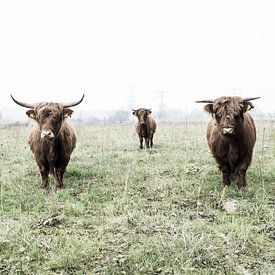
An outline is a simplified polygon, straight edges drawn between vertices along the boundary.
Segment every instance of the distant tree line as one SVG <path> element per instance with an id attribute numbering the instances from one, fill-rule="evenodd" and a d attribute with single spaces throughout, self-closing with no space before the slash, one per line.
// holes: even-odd
<path id="1" fill-rule="evenodd" d="M 84 124 L 121 123 L 133 122 L 137 119 L 132 115 L 132 110 L 115 110 L 111 111 L 101 111 L 97 112 L 83 111 L 78 111 L 72 116 L 72 120 L 76 123 Z M 209 115 L 202 110 L 198 108 L 194 109 L 188 112 L 181 109 L 170 109 L 162 110 L 161 112 L 157 110 L 152 113 L 153 117 L 159 122 L 177 122 L 175 123 L 186 122 L 205 121 L 209 120 Z M 0 110 L 0 124 L 24 124 L 29 122 L 27 116 L 18 115 L 16 112 L 6 113 Z M 264 112 L 258 108 L 251 111 L 253 117 L 258 120 L 275 120 L 275 111 L 268 113 Z"/>

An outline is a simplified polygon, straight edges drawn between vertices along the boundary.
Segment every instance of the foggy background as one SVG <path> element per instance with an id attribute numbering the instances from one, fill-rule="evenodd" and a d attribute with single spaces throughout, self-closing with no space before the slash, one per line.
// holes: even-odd
<path id="1" fill-rule="evenodd" d="M 65 102 L 78 100 L 85 93 L 84 101 L 74 108 L 73 118 L 77 121 L 95 123 L 102 121 L 117 122 L 134 118 L 131 110 L 141 107 L 152 108 L 152 114 L 160 120 L 172 121 L 200 120 L 206 118 L 202 111 L 203 105 L 194 103 L 196 100 L 211 99 L 224 95 L 261 96 L 254 104 L 253 115 L 260 118 L 273 118 L 275 111 L 274 103 L 275 79 L 275 1 L 261 0 L 216 0 L 170 1 L 154 0 L 78 1 L 0 0 L 0 123 L 14 123 L 18 121 L 27 121 L 26 109 L 16 105 L 10 98 L 11 93 L 18 100 L 32 103 L 42 101 Z"/>

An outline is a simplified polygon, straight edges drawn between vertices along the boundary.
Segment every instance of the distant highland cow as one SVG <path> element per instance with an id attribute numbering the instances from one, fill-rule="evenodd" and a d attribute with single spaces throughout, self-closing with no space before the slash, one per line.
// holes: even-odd
<path id="1" fill-rule="evenodd" d="M 14 102 L 19 105 L 30 109 L 26 113 L 30 118 L 34 119 L 37 123 L 33 128 L 30 134 L 28 142 L 33 153 L 41 174 L 42 180 L 42 188 L 48 188 L 48 181 L 49 173 L 54 175 L 56 182 L 56 190 L 62 188 L 63 184 L 63 176 L 70 159 L 71 154 L 75 147 L 76 143 L 76 137 L 73 128 L 67 123 L 66 119 L 72 115 L 73 111 L 69 108 L 77 105 L 81 103 L 84 97 L 84 93 L 82 97 L 79 101 L 65 104 L 44 102 L 33 104 L 25 103 L 18 101 L 11 95 Z"/>
<path id="2" fill-rule="evenodd" d="M 232 175 L 235 178 L 238 188 L 242 188 L 246 186 L 246 172 L 251 162 L 252 158 L 253 149 L 256 139 L 256 130 L 254 122 L 248 111 L 254 107 L 250 101 L 260 98 L 259 97 L 247 98 L 222 96 L 214 100 L 207 100 L 197 101 L 197 103 L 208 103 L 204 108 L 204 110 L 212 115 L 212 118 L 208 125 L 207 132 L 207 137 L 208 145 L 213 155 L 217 162 L 222 173 L 222 183 L 225 185 L 230 185 Z"/>
<path id="3" fill-rule="evenodd" d="M 143 139 L 145 139 L 145 144 L 147 149 L 148 148 L 153 147 L 153 137 L 156 130 L 156 122 L 152 116 L 151 115 L 151 109 L 139 108 L 141 109 L 133 110 L 133 115 L 137 116 L 138 120 L 138 121 L 136 125 L 136 131 L 139 137 L 140 145 L 140 149 L 143 149 Z"/>

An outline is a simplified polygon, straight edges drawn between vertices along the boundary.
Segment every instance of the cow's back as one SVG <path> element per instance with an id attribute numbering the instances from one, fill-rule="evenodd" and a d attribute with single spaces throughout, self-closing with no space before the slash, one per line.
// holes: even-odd
<path id="1" fill-rule="evenodd" d="M 148 122 L 151 134 L 154 134 L 156 130 L 156 123 L 155 119 L 151 116 L 148 116 Z"/>

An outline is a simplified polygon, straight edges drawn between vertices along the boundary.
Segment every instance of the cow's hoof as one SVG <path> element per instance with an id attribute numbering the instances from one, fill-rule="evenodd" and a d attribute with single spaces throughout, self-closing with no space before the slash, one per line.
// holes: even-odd
<path id="1" fill-rule="evenodd" d="M 58 192 L 62 190 L 62 188 L 60 187 L 56 187 L 55 190 L 55 192 Z"/>
<path id="2" fill-rule="evenodd" d="M 244 185 L 236 185 L 238 186 L 238 190 L 241 192 L 245 191 L 246 190 L 246 186 Z"/>
<path id="3" fill-rule="evenodd" d="M 230 186 L 230 182 L 222 182 L 223 188 L 228 187 Z"/>
<path id="4" fill-rule="evenodd" d="M 50 190 L 49 188 L 43 188 L 42 191 L 44 194 L 48 194 Z"/>

